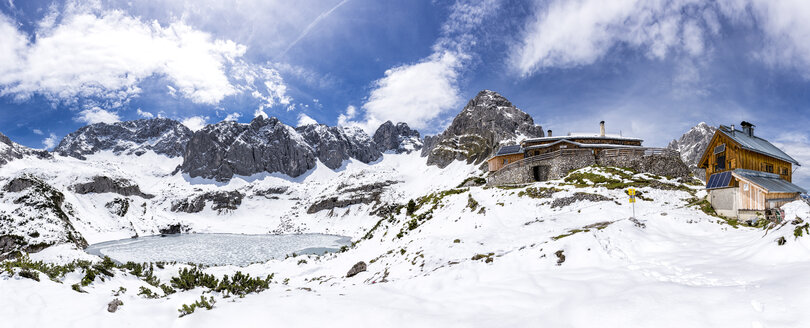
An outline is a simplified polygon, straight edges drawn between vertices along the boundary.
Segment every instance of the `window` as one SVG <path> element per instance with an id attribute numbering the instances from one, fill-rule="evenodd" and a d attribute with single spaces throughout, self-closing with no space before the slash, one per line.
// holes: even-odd
<path id="1" fill-rule="evenodd" d="M 726 169 L 726 159 L 725 155 L 717 155 L 716 158 L 716 171 L 721 171 Z"/>
<path id="2" fill-rule="evenodd" d="M 765 169 L 765 172 L 772 173 L 774 173 L 774 168 L 772 164 L 766 164 L 764 165 Z"/>
<path id="3" fill-rule="evenodd" d="M 534 153 L 535 156 L 539 155 L 540 153 L 539 149 L 538 151 L 537 149 Z"/>
<path id="4" fill-rule="evenodd" d="M 503 159 L 503 163 L 504 165 L 508 164 L 508 159 Z"/>
<path id="5" fill-rule="evenodd" d="M 789 175 L 789 171 L 788 168 L 784 167 L 780 167 L 781 175 Z"/>

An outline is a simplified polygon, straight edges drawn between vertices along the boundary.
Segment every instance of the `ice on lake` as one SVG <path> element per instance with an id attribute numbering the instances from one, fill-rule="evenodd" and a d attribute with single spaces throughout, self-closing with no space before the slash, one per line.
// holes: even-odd
<path id="1" fill-rule="evenodd" d="M 108 256 L 115 261 L 123 263 L 130 261 L 138 263 L 159 261 L 213 265 L 236 265 L 243 266 L 256 262 L 264 262 L 271 259 L 282 258 L 293 253 L 300 254 L 319 254 L 337 250 L 342 246 L 351 244 L 350 237 L 322 234 L 249 235 L 241 234 L 176 234 L 178 235 L 152 236 L 105 242 L 91 245 L 85 250 L 89 253 L 100 256 Z"/>

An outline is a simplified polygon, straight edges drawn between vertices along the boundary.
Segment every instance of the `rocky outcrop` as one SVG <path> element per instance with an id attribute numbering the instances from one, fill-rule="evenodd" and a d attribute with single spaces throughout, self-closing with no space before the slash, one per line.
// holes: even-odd
<path id="1" fill-rule="evenodd" d="M 346 277 L 348 278 L 352 277 L 358 274 L 367 270 L 367 266 L 365 262 L 361 261 L 352 266 L 352 268 L 347 272 Z"/>
<path id="2" fill-rule="evenodd" d="M 249 124 L 242 124 L 231 121 L 224 121 L 213 125 L 209 125 L 193 134 L 188 144 L 180 170 L 192 177 L 199 177 L 221 181 L 228 181 L 235 175 L 247 176 L 264 172 L 272 173 L 277 172 L 293 177 L 299 176 L 315 167 L 316 157 L 312 148 L 296 130 L 282 123 L 277 119 L 258 116 Z"/>
<path id="3" fill-rule="evenodd" d="M 53 151 L 58 154 L 83 159 L 88 155 L 103 151 L 111 151 L 116 154 L 132 154 L 140 156 L 150 150 L 156 153 L 172 157 L 182 156 L 192 131 L 177 121 L 165 118 L 156 118 L 114 123 L 98 123 L 85 126 L 65 137 Z"/>
<path id="4" fill-rule="evenodd" d="M 13 142 L 6 136 L 0 133 L 0 167 L 15 159 L 21 159 L 26 156 L 32 156 L 43 159 L 52 158 L 52 155 L 46 151 L 42 150 L 37 150 L 26 147 Z"/>
<path id="5" fill-rule="evenodd" d="M 405 123 L 400 122 L 395 125 L 389 120 L 380 126 L 373 135 L 373 140 L 380 152 L 392 151 L 396 153 L 408 153 L 422 149 L 423 144 L 418 131 L 412 129 Z"/>
<path id="6" fill-rule="evenodd" d="M 681 158 L 695 176 L 705 182 L 705 170 L 698 168 L 698 162 L 702 156 L 715 133 L 718 128 L 710 126 L 704 122 L 702 122 L 689 130 L 678 139 L 671 142 L 667 147 L 669 149 L 679 151 Z"/>
<path id="7" fill-rule="evenodd" d="M 162 236 L 163 235 L 179 234 L 181 233 L 190 231 L 190 227 L 183 225 L 179 224 L 172 224 L 158 229 Z"/>
<path id="8" fill-rule="evenodd" d="M 544 137 L 542 127 L 535 125 L 531 116 L 517 108 L 505 98 L 496 92 L 485 89 L 477 94 L 454 119 L 450 126 L 442 133 L 433 137 L 425 137 L 422 156 L 428 156 L 427 165 L 436 165 L 442 168 L 457 160 L 461 160 L 471 164 L 479 164 L 494 153 L 501 144 L 509 144 L 518 142 L 521 137 Z"/>
<path id="9" fill-rule="evenodd" d="M 5 193 L 0 193 L 0 203 L 8 204 L 0 212 L 0 260 L 16 256 L 21 251 L 33 253 L 55 244 L 64 243 L 71 243 L 81 248 L 87 247 L 87 241 L 76 231 L 70 219 L 74 216 L 72 206 L 66 202 L 64 194 L 33 175 L 23 175 L 13 179 L 2 188 Z"/>
<path id="10" fill-rule="evenodd" d="M 118 178 L 114 179 L 104 176 L 95 176 L 91 182 L 75 184 L 70 188 L 78 194 L 99 193 L 115 193 L 124 196 L 137 196 L 149 199 L 154 197 L 154 195 L 147 194 L 142 192 L 137 184 L 128 180 Z"/>
<path id="11" fill-rule="evenodd" d="M 331 127 L 320 124 L 311 124 L 298 127 L 296 130 L 312 148 L 316 157 L 330 169 L 336 169 L 340 167 L 344 161 L 353 158 L 365 163 L 369 163 L 378 159 L 382 156 L 381 152 L 375 143 L 363 131 L 358 128 L 352 127 Z"/>
<path id="12" fill-rule="evenodd" d="M 174 202 L 171 207 L 171 211 L 175 212 L 196 213 L 200 212 L 205 209 L 207 202 L 211 202 L 212 204 L 211 209 L 221 213 L 238 209 L 245 195 L 237 191 L 216 191 L 214 192 L 208 192 L 188 199 L 184 199 Z"/>
<path id="13" fill-rule="evenodd" d="M 116 198 L 111 201 L 105 204 L 105 208 L 107 208 L 110 213 L 120 217 L 124 217 L 128 213 L 129 207 L 129 198 Z"/>
<path id="14" fill-rule="evenodd" d="M 389 180 L 374 183 L 351 187 L 347 186 L 341 186 L 333 196 L 326 197 L 315 202 L 306 210 L 309 215 L 324 210 L 332 210 L 336 208 L 341 208 L 358 204 L 369 204 L 380 201 L 380 195 L 385 191 L 385 187 L 398 182 Z"/>

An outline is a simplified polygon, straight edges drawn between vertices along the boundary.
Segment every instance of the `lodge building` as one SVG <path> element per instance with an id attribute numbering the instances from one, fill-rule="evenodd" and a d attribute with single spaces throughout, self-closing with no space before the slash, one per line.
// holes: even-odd
<path id="1" fill-rule="evenodd" d="M 738 130 L 733 126 L 719 126 L 697 165 L 706 170 L 707 183 L 706 187 L 709 193 L 709 200 L 716 211 L 721 215 L 746 219 L 764 215 L 766 211 L 777 208 L 800 197 L 806 190 L 792 183 L 794 166 L 801 166 L 798 162 L 779 148 L 755 134 L 755 125 L 745 121 L 740 124 L 742 130 Z"/>

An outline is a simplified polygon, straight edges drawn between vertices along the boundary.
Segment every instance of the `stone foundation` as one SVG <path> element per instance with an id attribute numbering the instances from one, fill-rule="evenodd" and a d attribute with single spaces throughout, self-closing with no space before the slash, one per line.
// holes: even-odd
<path id="1" fill-rule="evenodd" d="M 500 170 L 490 173 L 487 179 L 487 186 L 496 186 L 516 184 L 522 184 L 564 178 L 570 171 L 596 164 L 604 166 L 612 166 L 632 169 L 638 172 L 644 172 L 674 178 L 691 178 L 691 171 L 683 162 L 677 152 L 653 152 L 642 150 L 622 152 L 604 152 L 597 156 L 590 150 L 564 150 L 546 155 L 529 157 L 506 166 Z"/>

